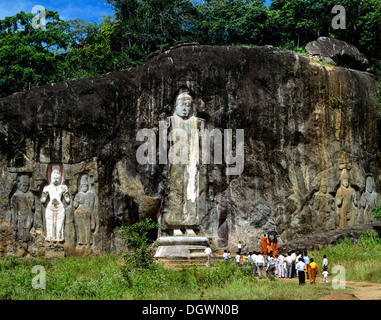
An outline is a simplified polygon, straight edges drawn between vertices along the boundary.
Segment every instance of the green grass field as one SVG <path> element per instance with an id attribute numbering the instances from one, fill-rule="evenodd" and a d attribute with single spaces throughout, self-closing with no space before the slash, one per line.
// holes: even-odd
<path id="1" fill-rule="evenodd" d="M 308 283 L 300 287 L 296 279 L 276 279 L 272 281 L 265 277 L 261 278 L 253 277 L 250 269 L 243 266 L 237 266 L 232 262 L 219 261 L 213 262 L 209 268 L 195 265 L 176 270 L 165 268 L 161 263 L 151 270 L 143 270 L 123 271 L 124 262 L 123 257 L 114 255 L 107 255 L 100 257 L 89 257 L 85 258 L 73 257 L 51 260 L 40 258 L 23 259 L 12 257 L 0 259 L 0 300 L 13 300 L 61 300 L 82 299 L 91 300 L 100 299 L 104 300 L 131 299 L 178 300 L 197 300 L 201 299 L 212 300 L 249 300 L 253 299 L 270 300 L 284 300 L 315 299 L 338 292 L 331 285 L 322 283 L 322 277 L 318 276 L 317 282 L 314 286 Z M 368 233 L 361 238 L 358 243 L 354 244 L 347 240 L 340 244 L 308 253 L 321 266 L 323 255 L 327 255 L 329 261 L 330 281 L 336 275 L 331 273 L 334 265 L 344 266 L 346 280 L 361 280 L 381 283 L 381 240 L 373 233 Z M 34 289 L 32 284 L 42 285 L 39 277 L 41 273 L 33 273 L 32 268 L 37 265 L 43 266 L 45 270 L 45 289 Z M 349 289 L 341 289 L 340 292 L 348 292 Z"/>

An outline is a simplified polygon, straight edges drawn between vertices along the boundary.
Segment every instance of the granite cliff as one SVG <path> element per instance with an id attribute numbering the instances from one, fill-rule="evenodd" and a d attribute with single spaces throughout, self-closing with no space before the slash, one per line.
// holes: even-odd
<path id="1" fill-rule="evenodd" d="M 178 93 L 185 90 L 192 96 L 194 114 L 205 128 L 221 130 L 231 129 L 233 150 L 237 147 L 235 137 L 239 129 L 244 129 L 244 168 L 241 174 L 227 174 L 228 161 L 198 166 L 197 212 L 198 218 L 196 234 L 208 237 L 214 248 L 235 247 L 238 240 L 255 245 L 265 232 L 275 229 L 284 243 L 319 229 L 328 229 L 369 222 L 369 208 L 378 198 L 377 191 L 381 190 L 380 140 L 377 117 L 372 99 L 374 95 L 374 80 L 370 74 L 341 67 L 323 66 L 293 52 L 271 47 L 246 48 L 201 46 L 193 44 L 176 47 L 150 59 L 143 66 L 91 78 L 57 83 L 0 99 L 0 255 L 45 255 L 56 247 L 46 240 L 51 220 L 64 211 L 62 231 L 64 239 L 55 239 L 62 247 L 65 255 L 100 254 L 120 248 L 120 242 L 114 230 L 117 226 L 133 223 L 148 216 L 159 221 L 180 198 L 171 196 L 178 188 L 167 164 L 155 163 L 139 164 L 136 154 L 143 142 L 136 139 L 141 128 L 159 132 L 160 122 L 171 116 Z M 40 201 L 43 196 L 52 198 L 55 191 L 69 199 L 56 204 Z M 156 157 L 160 148 L 158 134 L 153 151 Z M 55 174 L 62 179 L 55 185 L 52 180 Z"/>

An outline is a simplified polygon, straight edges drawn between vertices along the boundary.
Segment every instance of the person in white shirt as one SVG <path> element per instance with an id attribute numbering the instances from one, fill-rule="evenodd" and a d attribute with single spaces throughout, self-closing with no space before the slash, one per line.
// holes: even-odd
<path id="1" fill-rule="evenodd" d="M 242 246 L 241 241 L 239 241 L 237 247 L 239 256 L 241 254 Z"/>
<path id="2" fill-rule="evenodd" d="M 323 271 L 328 271 L 328 261 L 326 255 L 324 255 L 323 258 L 323 264 L 322 262 Z"/>
<path id="3" fill-rule="evenodd" d="M 284 260 L 285 262 L 285 277 L 287 278 L 291 278 L 292 274 L 292 258 L 290 254 L 289 256 L 286 252 L 286 256 Z"/>
<path id="4" fill-rule="evenodd" d="M 280 278 L 284 278 L 285 276 L 285 264 L 284 262 L 285 258 L 282 254 L 281 252 L 280 255 L 278 257 L 278 277 Z"/>
<path id="5" fill-rule="evenodd" d="M 323 283 L 328 283 L 328 271 L 324 271 L 322 272 L 323 278 Z"/>
<path id="6" fill-rule="evenodd" d="M 256 259 L 256 265 L 258 272 L 258 276 L 261 277 L 262 275 L 263 268 L 264 264 L 264 258 L 261 254 L 257 254 Z"/>
<path id="7" fill-rule="evenodd" d="M 224 250 L 224 252 L 223 256 L 224 260 L 228 260 L 229 258 L 229 256 L 227 250 Z"/>
<path id="8" fill-rule="evenodd" d="M 296 255 L 295 263 L 298 263 L 300 257 L 301 258 L 302 257 L 301 253 L 298 253 L 297 257 Z M 298 277 L 298 271 L 296 267 L 296 274 Z"/>
<path id="9" fill-rule="evenodd" d="M 237 265 L 241 264 L 240 263 L 240 255 L 238 251 L 235 258 L 236 264 Z"/>
<path id="10" fill-rule="evenodd" d="M 267 266 L 266 271 L 270 280 L 273 280 L 274 276 L 276 260 L 274 259 L 272 255 L 271 254 L 268 258 L 267 262 Z"/>
<path id="11" fill-rule="evenodd" d="M 253 274 L 255 277 L 257 269 L 256 263 L 256 259 L 257 257 L 256 252 L 253 252 L 253 254 L 251 256 L 253 263 Z"/>
<path id="12" fill-rule="evenodd" d="M 305 284 L 305 273 L 306 265 L 302 258 L 300 256 L 299 261 L 296 265 L 296 268 L 298 272 L 299 284 L 300 285 Z"/>
<path id="13" fill-rule="evenodd" d="M 291 271 L 291 275 L 290 273 L 289 277 L 292 278 L 295 276 L 295 264 L 296 264 L 298 260 L 297 261 L 296 255 L 294 251 L 291 251 L 291 261 L 292 259 L 291 264 L 292 264 Z"/>
<path id="14" fill-rule="evenodd" d="M 206 266 L 209 266 L 210 262 L 210 258 L 212 253 L 212 251 L 209 245 L 207 245 L 207 247 L 204 252 L 205 252 L 206 256 Z"/>

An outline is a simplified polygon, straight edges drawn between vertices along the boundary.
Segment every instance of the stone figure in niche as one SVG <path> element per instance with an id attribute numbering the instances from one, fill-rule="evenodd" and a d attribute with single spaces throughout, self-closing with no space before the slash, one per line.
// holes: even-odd
<path id="1" fill-rule="evenodd" d="M 173 116 L 167 118 L 167 126 L 171 143 L 168 158 L 170 163 L 168 171 L 169 179 L 169 185 L 168 204 L 166 210 L 163 214 L 163 218 L 162 223 L 166 226 L 164 228 L 173 230 L 175 235 L 182 235 L 181 229 L 185 230 L 186 235 L 195 235 L 194 229 L 198 227 L 199 223 L 198 210 L 198 204 L 200 189 L 199 183 L 200 179 L 200 172 L 198 163 L 199 157 L 199 130 L 204 130 L 205 125 L 205 121 L 193 115 L 193 100 L 188 92 L 182 92 L 177 97 Z"/>
<path id="2" fill-rule="evenodd" d="M 74 221 L 76 233 L 77 241 L 77 245 L 80 247 L 90 247 L 92 233 L 95 229 L 96 224 L 94 210 L 95 212 L 95 196 L 93 192 L 89 190 L 90 188 L 89 179 L 87 174 L 81 176 L 79 186 L 79 191 L 74 199 Z"/>
<path id="3" fill-rule="evenodd" d="M 34 195 L 30 192 L 28 192 L 29 188 L 30 180 L 29 175 L 23 174 L 17 177 L 17 189 L 11 198 L 11 224 L 12 232 L 16 239 L 27 243 L 30 239 L 30 231 L 33 225 L 34 219 L 34 208 L 35 210 Z"/>
<path id="4" fill-rule="evenodd" d="M 358 223 L 370 223 L 372 220 L 372 215 L 371 208 L 374 204 L 378 204 L 380 200 L 380 196 L 377 192 L 376 193 L 374 180 L 372 176 L 368 176 L 366 180 L 365 192 L 361 195 L 359 211 L 358 218 Z"/>
<path id="5" fill-rule="evenodd" d="M 51 181 L 49 185 L 44 187 L 42 194 L 41 201 L 44 205 L 49 197 L 49 201 L 46 207 L 45 213 L 46 231 L 46 236 L 45 240 L 51 243 L 61 242 L 64 241 L 64 231 L 65 209 L 63 201 L 65 201 L 68 205 L 70 202 L 70 197 L 67 186 L 63 184 L 62 174 L 60 170 L 60 166 L 53 166 L 51 176 Z"/>
<path id="6" fill-rule="evenodd" d="M 314 229 L 335 229 L 335 200 L 333 196 L 327 192 L 328 190 L 326 182 L 322 180 L 319 191 L 314 195 L 313 202 L 313 223 Z"/>
<path id="7" fill-rule="evenodd" d="M 340 228 L 353 225 L 356 223 L 357 213 L 357 208 L 358 202 L 355 190 L 350 186 L 349 179 L 349 175 L 346 169 L 343 169 L 341 176 L 341 184 L 336 194 L 337 216 L 336 226 Z"/>

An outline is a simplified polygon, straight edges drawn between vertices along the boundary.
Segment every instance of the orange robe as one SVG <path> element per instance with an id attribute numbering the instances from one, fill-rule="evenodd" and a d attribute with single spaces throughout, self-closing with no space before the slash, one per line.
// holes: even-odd
<path id="1" fill-rule="evenodd" d="M 263 236 L 261 239 L 261 248 L 260 253 L 262 254 L 266 254 L 266 238 Z"/>
<path id="2" fill-rule="evenodd" d="M 278 254 L 278 250 L 279 246 L 277 239 L 276 241 L 273 241 L 273 253 L 274 257 Z"/>
<path id="3" fill-rule="evenodd" d="M 266 238 L 266 243 L 267 247 L 266 254 L 270 254 L 272 248 L 271 245 L 271 240 L 270 238 Z"/>

